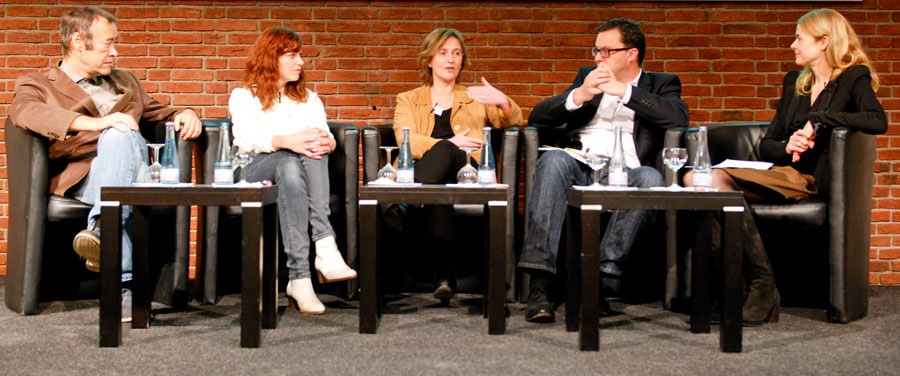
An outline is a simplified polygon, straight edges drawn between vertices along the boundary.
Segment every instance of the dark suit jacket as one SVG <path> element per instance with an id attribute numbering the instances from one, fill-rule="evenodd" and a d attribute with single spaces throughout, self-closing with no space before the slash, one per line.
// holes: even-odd
<path id="1" fill-rule="evenodd" d="M 49 139 L 50 176 L 50 192 L 61 196 L 71 187 L 83 179 L 89 171 L 91 162 L 96 153 L 100 132 L 96 131 L 73 132 L 68 129 L 76 117 L 83 115 L 97 117 L 101 114 L 85 91 L 56 66 L 43 71 L 22 76 L 16 82 L 15 94 L 10 109 L 10 115 L 15 125 L 45 136 Z M 162 104 L 147 94 L 136 77 L 130 73 L 115 69 L 110 73 L 109 78 L 123 95 L 110 111 L 130 114 L 142 127 L 172 118 L 177 110 Z"/>
<path id="2" fill-rule="evenodd" d="M 672 127 L 686 127 L 689 121 L 687 104 L 680 98 L 681 88 L 680 80 L 677 75 L 645 72 L 641 74 L 637 87 L 633 88 L 630 101 L 623 105 L 635 111 L 634 140 L 638 157 L 643 166 L 661 167 L 661 152 L 664 142 L 665 129 Z M 589 122 L 595 114 L 601 101 L 602 94 L 585 103 L 577 110 L 570 112 L 565 108 L 565 101 L 570 92 L 580 86 L 589 72 L 597 66 L 581 67 L 572 85 L 563 93 L 545 100 L 536 105 L 529 116 L 529 125 L 538 126 L 555 127 L 565 125 L 573 142 L 577 132 Z"/>
<path id="3" fill-rule="evenodd" d="M 760 146 L 761 159 L 781 165 L 793 165 L 798 171 L 812 175 L 818 164 L 818 160 L 829 144 L 830 129 L 837 126 L 851 127 L 870 134 L 880 134 L 886 132 L 888 125 L 884 110 L 871 87 L 871 77 L 869 69 L 861 64 L 849 68 L 827 86 L 820 95 L 814 108 L 810 109 L 810 95 L 798 96 L 795 92 L 796 82 L 800 72 L 796 71 L 789 72 L 784 78 L 782 97 L 771 124 Z M 807 121 L 819 125 L 814 148 L 802 154 L 799 162 L 791 163 L 791 156 L 785 152 L 785 143 L 795 131 L 805 126 Z"/>

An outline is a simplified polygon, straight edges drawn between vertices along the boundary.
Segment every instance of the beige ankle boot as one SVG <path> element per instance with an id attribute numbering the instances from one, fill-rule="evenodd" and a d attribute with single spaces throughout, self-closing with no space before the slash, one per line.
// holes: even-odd
<path id="1" fill-rule="evenodd" d="M 290 280 L 285 291 L 288 298 L 290 308 L 299 310 L 302 314 L 317 315 L 325 314 L 325 307 L 318 299 L 313 289 L 312 283 L 310 277 Z"/>
<path id="2" fill-rule="evenodd" d="M 357 278 L 357 272 L 348 266 L 343 259 L 337 247 L 334 237 L 326 237 L 315 242 L 316 252 L 315 267 L 318 273 L 320 283 L 335 282 L 344 281 Z"/>

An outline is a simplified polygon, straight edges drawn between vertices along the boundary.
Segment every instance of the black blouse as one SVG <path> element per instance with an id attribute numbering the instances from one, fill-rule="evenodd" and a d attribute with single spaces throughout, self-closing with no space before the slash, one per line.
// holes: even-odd
<path id="1" fill-rule="evenodd" d="M 438 139 L 448 139 L 453 137 L 454 135 L 450 122 L 451 112 L 452 109 L 447 109 L 442 112 L 440 116 L 435 112 L 435 125 L 432 132 L 431 137 Z"/>
<path id="2" fill-rule="evenodd" d="M 783 93 L 774 117 L 765 137 L 760 144 L 760 158 L 780 165 L 792 165 L 803 173 L 812 174 L 821 155 L 829 145 L 831 129 L 838 126 L 851 127 L 870 134 L 881 134 L 887 131 L 887 119 L 883 108 L 872 89 L 870 71 L 866 66 L 858 65 L 849 68 L 835 80 L 829 83 L 814 103 L 810 103 L 810 95 L 799 96 L 794 92 L 799 71 L 788 72 L 783 81 Z M 804 126 L 807 120 L 818 127 L 815 147 L 802 154 L 799 162 L 791 163 L 791 155 L 785 152 L 785 144 L 793 133 Z"/>

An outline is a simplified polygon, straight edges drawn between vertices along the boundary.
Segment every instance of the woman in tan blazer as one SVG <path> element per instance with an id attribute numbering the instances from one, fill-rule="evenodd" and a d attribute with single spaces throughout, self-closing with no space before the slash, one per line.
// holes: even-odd
<path id="1" fill-rule="evenodd" d="M 520 125 L 523 120 L 522 110 L 514 101 L 482 78 L 482 85 L 466 87 L 459 84 L 459 74 L 468 63 L 464 41 L 458 30 L 440 27 L 428 34 L 422 43 L 418 59 L 423 86 L 398 95 L 393 124 L 396 140 L 402 140 L 402 127 L 410 128 L 410 147 L 416 164 L 414 181 L 426 184 L 456 183 L 456 172 L 468 162 L 464 148 L 476 149 L 470 154 L 476 162 L 480 160 L 480 152 L 483 136 L 483 127 L 489 126 L 503 128 Z M 453 246 L 454 235 L 452 206 L 430 206 L 423 209 L 426 220 L 427 236 L 433 240 L 435 276 L 435 297 L 446 304 L 452 298 L 455 288 Z"/>

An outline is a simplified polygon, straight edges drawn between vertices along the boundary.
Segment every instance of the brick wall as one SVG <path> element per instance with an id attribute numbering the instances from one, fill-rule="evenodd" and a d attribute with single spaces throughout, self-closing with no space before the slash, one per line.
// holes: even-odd
<path id="1" fill-rule="evenodd" d="M 870 283 L 900 285 L 900 190 L 891 185 L 900 179 L 900 140 L 897 136 L 899 86 L 900 56 L 900 0 L 865 0 L 861 2 L 630 2 L 608 3 L 596 2 L 388 1 L 318 1 L 287 5 L 279 1 L 196 1 L 103 1 L 100 6 L 117 16 L 120 34 L 118 67 L 130 70 L 145 82 L 146 89 L 163 103 L 197 108 L 208 118 L 226 116 L 228 94 L 240 78 L 245 55 L 259 32 L 275 24 L 290 27 L 303 35 L 307 80 L 325 101 L 329 119 L 360 125 L 391 122 L 395 95 L 418 85 L 415 57 L 421 38 L 435 27 L 455 27 L 464 34 L 473 65 L 461 75 L 464 83 L 473 83 L 481 74 L 516 100 L 527 112 L 542 99 L 566 89 L 578 67 L 592 63 L 589 52 L 596 34 L 592 29 L 606 19 L 622 16 L 639 20 L 649 38 L 645 69 L 680 74 L 693 124 L 722 121 L 766 121 L 772 118 L 784 73 L 796 68 L 790 48 L 797 17 L 816 7 L 832 7 L 842 12 L 854 25 L 882 77 L 882 87 L 878 94 L 888 112 L 891 127 L 886 135 L 878 137 L 879 159 L 876 163 L 872 222 Z M 68 2 L 16 0 L 0 5 L 0 116 L 7 116 L 16 77 L 57 62 L 61 53 L 57 35 L 59 15 L 73 6 Z M 8 217 L 5 149 L 0 130 L 0 275 L 5 275 Z"/>

